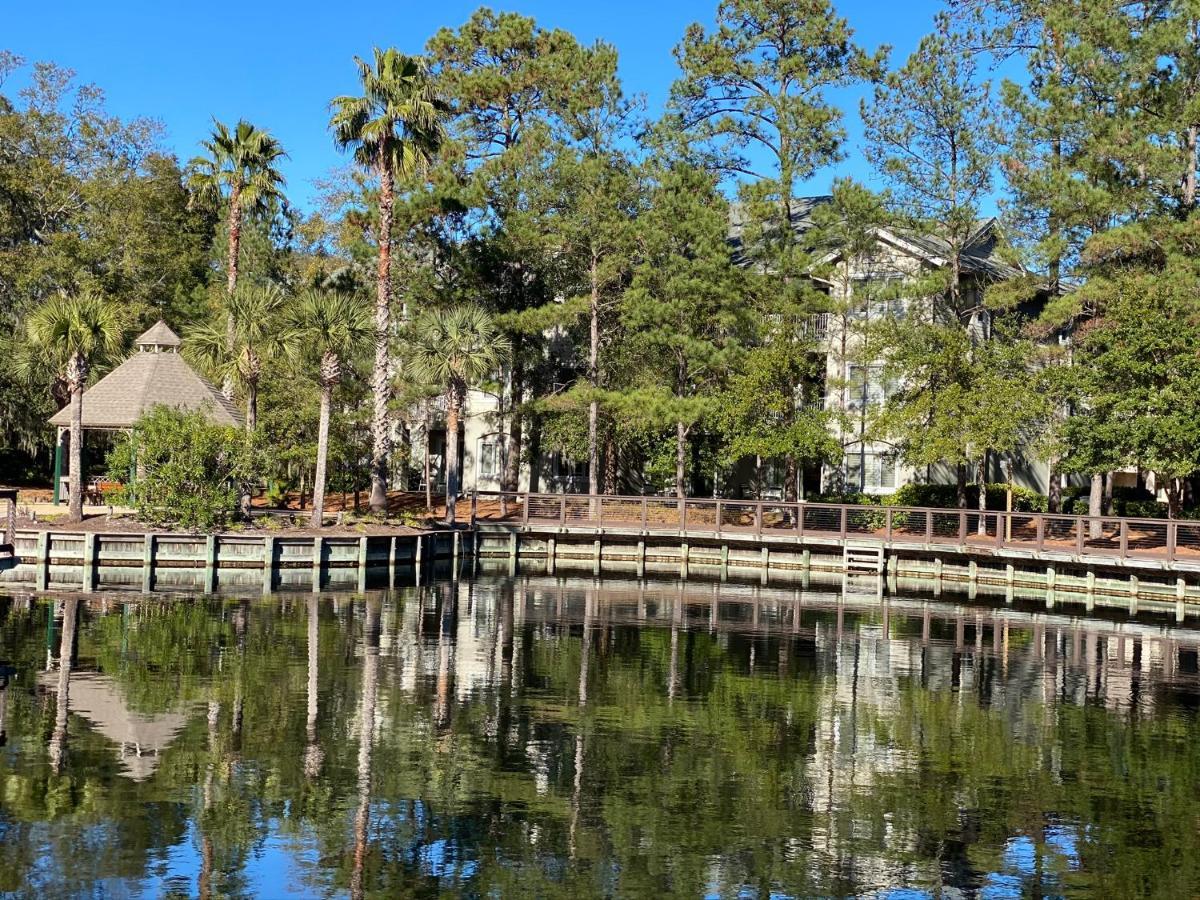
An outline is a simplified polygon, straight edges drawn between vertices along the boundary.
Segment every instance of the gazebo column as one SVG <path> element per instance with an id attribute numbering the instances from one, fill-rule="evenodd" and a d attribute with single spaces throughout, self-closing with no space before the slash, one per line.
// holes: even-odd
<path id="1" fill-rule="evenodd" d="M 67 430 L 62 427 L 58 427 L 54 455 L 53 482 L 53 502 L 55 506 L 61 503 L 61 486 L 63 466 L 64 442 Z"/>

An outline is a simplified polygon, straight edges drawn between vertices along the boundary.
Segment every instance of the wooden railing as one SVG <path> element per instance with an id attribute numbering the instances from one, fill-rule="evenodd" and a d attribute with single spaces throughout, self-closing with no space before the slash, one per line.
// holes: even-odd
<path id="1" fill-rule="evenodd" d="M 590 528 L 635 528 L 640 530 L 756 537 L 786 536 L 881 541 L 890 544 L 954 546 L 967 550 L 1000 549 L 1094 557 L 1200 561 L 1200 521 L 1077 516 L 978 510 L 710 499 L 513 492 L 479 492 L 470 498 L 471 522 L 503 522 L 527 525 Z"/>

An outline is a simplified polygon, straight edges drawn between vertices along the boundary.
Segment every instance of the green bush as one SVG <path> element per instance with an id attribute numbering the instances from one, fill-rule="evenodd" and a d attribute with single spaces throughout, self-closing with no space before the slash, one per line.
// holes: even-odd
<path id="1" fill-rule="evenodd" d="M 893 506 L 952 508 L 957 507 L 957 489 L 955 485 L 910 483 L 901 487 L 883 502 Z M 1048 507 L 1048 497 L 1030 489 L 1013 485 L 1013 510 L 1020 512 L 1045 512 Z M 986 485 L 986 504 L 988 510 L 1001 511 L 1006 510 L 1006 493 L 1009 485 L 1003 483 L 994 483 Z M 977 484 L 967 484 L 968 508 L 977 508 L 978 496 Z"/>
<path id="2" fill-rule="evenodd" d="M 236 515 L 242 486 L 250 480 L 258 467 L 258 454 L 244 433 L 233 427 L 215 425 L 200 411 L 186 412 L 158 405 L 139 419 L 132 435 L 120 441 L 107 458 L 110 476 L 121 481 L 136 467 L 137 479 L 121 491 L 121 502 L 134 508 L 141 520 L 157 525 L 171 525 L 190 530 L 211 530 L 227 524 Z"/>

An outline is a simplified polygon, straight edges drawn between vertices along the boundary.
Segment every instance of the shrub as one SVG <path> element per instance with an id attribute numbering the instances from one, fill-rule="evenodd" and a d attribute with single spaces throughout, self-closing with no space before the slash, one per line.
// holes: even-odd
<path id="1" fill-rule="evenodd" d="M 173 525 L 192 530 L 210 530 L 225 525 L 236 515 L 242 485 L 248 482 L 257 467 L 257 452 L 239 429 L 214 424 L 200 411 L 187 412 L 164 406 L 156 406 L 137 421 L 132 436 L 120 441 L 108 457 L 109 473 L 119 481 L 136 467 L 137 481 L 121 490 L 121 502 L 134 508 L 140 519 L 156 525 Z"/>
<path id="2" fill-rule="evenodd" d="M 885 501 L 888 505 L 918 507 L 953 508 L 957 507 L 957 489 L 955 485 L 910 483 L 901 487 Z M 1014 485 L 1013 490 L 1013 510 L 1020 512 L 1045 512 L 1048 507 L 1048 497 L 1030 489 Z M 1008 485 L 1004 483 L 993 483 L 986 486 L 986 505 L 988 510 L 1005 511 Z M 968 508 L 977 508 L 978 489 L 976 484 L 967 484 Z"/>

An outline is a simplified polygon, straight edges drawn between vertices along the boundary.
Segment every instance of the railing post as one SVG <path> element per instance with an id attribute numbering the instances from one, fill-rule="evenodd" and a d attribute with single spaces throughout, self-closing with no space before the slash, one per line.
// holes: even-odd
<path id="1" fill-rule="evenodd" d="M 932 543 L 933 533 L 933 510 L 926 508 L 925 511 L 926 519 L 925 538 L 925 542 L 927 545 Z"/>
<path id="2" fill-rule="evenodd" d="M 686 531 L 687 515 L 687 502 L 686 498 L 681 501 L 679 509 L 680 513 L 680 531 Z"/>
<path id="3" fill-rule="evenodd" d="M 597 527 L 602 527 L 603 523 L 604 505 L 604 496 L 597 496 L 595 502 L 597 525 Z"/>
<path id="4" fill-rule="evenodd" d="M 1167 554 L 1169 559 L 1173 561 L 1176 556 L 1177 535 L 1176 537 L 1177 523 L 1174 521 L 1168 521 L 1167 526 Z"/>
<path id="5" fill-rule="evenodd" d="M 1004 538 L 1006 531 L 1006 514 L 1002 512 L 996 514 L 995 524 L 996 534 L 996 539 L 995 543 L 997 547 L 1002 547 L 1004 543 Z"/>
<path id="6" fill-rule="evenodd" d="M 1043 550 L 1045 533 L 1045 518 L 1043 514 L 1038 514 L 1036 520 L 1036 547 L 1039 553 Z"/>
<path id="7" fill-rule="evenodd" d="M 565 526 L 566 522 L 566 494 L 564 493 L 560 495 L 559 510 L 559 526 Z"/>
<path id="8" fill-rule="evenodd" d="M 893 510 L 889 507 L 888 507 L 885 514 L 886 526 L 885 534 L 886 536 L 886 540 L 890 542 L 892 538 L 893 520 Z"/>
<path id="9" fill-rule="evenodd" d="M 1083 556 L 1085 540 L 1084 531 L 1084 521 L 1081 517 L 1076 517 L 1075 525 L 1076 539 L 1076 556 Z"/>
<path id="10" fill-rule="evenodd" d="M 473 531 L 476 525 L 478 514 L 478 491 L 476 490 L 472 492 L 470 507 L 470 527 Z"/>
<path id="11" fill-rule="evenodd" d="M 843 505 L 840 509 L 839 524 L 839 535 L 843 540 L 847 538 L 848 524 L 848 507 Z"/>
<path id="12" fill-rule="evenodd" d="M 763 505 L 761 501 L 757 501 L 755 511 L 755 527 L 756 535 L 761 536 L 763 520 Z"/>
<path id="13" fill-rule="evenodd" d="M 1128 554 L 1128 543 L 1129 537 L 1128 524 L 1128 520 L 1122 519 L 1120 525 L 1119 537 L 1120 545 L 1120 554 L 1122 559 L 1126 558 Z"/>
<path id="14" fill-rule="evenodd" d="M 804 532 L 804 503 L 796 503 L 796 530 L 798 536 L 802 536 Z"/>
<path id="15" fill-rule="evenodd" d="M 525 496 L 525 501 L 522 508 L 522 520 L 523 524 L 528 524 L 529 520 L 530 499 L 531 495 L 527 492 Z"/>
<path id="16" fill-rule="evenodd" d="M 722 504 L 720 500 L 716 500 L 716 530 L 719 535 L 722 529 Z"/>
<path id="17" fill-rule="evenodd" d="M 961 510 L 959 512 L 959 522 L 958 541 L 959 545 L 963 545 L 966 541 L 967 515 L 965 511 Z"/>
<path id="18" fill-rule="evenodd" d="M 643 531 L 646 531 L 648 527 L 648 502 L 646 497 L 643 493 L 641 500 L 641 527 Z"/>
<path id="19" fill-rule="evenodd" d="M 16 516 L 16 508 L 17 504 L 15 491 L 13 496 L 8 499 L 7 504 L 5 531 L 5 543 L 15 546 Z M 13 552 L 15 558 L 15 548 Z"/>

